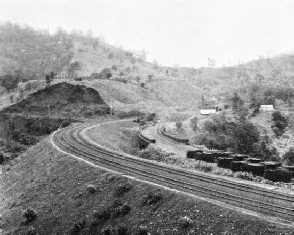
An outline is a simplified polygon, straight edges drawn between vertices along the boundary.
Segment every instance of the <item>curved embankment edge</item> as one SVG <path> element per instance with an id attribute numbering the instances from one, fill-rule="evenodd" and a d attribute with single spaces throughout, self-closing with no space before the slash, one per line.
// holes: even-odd
<path id="1" fill-rule="evenodd" d="M 264 214 L 261 214 L 257 212 L 253 212 L 249 210 L 245 209 L 242 209 L 236 206 L 232 205 L 228 205 L 225 203 L 217 201 L 214 199 L 208 199 L 200 196 L 195 196 L 195 195 L 188 192 L 184 192 L 184 194 L 209 201 L 216 204 L 227 207 L 228 208 L 236 209 L 245 213 L 253 215 L 258 216 L 265 218 L 264 216 Z M 107 169 L 107 168 L 100 167 L 82 158 L 77 157 L 74 155 L 70 155 L 85 162 L 92 165 L 93 166 L 98 167 L 102 169 L 109 170 L 110 172 L 117 173 L 131 179 L 139 180 L 139 181 L 154 185 L 170 190 L 178 192 L 183 192 L 181 191 L 170 188 L 166 186 L 163 186 L 159 184 L 144 180 L 137 179 L 136 177 L 131 176 L 122 174 L 122 173 Z M 84 126 L 84 130 L 85 129 L 91 128 L 91 126 L 95 126 L 92 124 L 90 127 L 89 124 L 88 123 L 88 128 L 85 124 Z M 266 217 L 266 219 L 270 220 L 274 222 L 277 222 L 277 221 L 277 220 L 269 219 L 274 217 Z M 53 141 L 53 138 L 51 138 L 51 140 L 54 146 L 59 150 L 61 150 L 55 145 Z M 95 144 L 97 147 L 100 146 L 96 143 Z M 109 152 L 115 152 L 111 150 L 110 150 Z M 102 147 L 105 149 L 107 149 L 108 148 Z M 61 151 L 65 153 L 67 152 Z M 123 154 L 118 153 L 121 155 Z M 55 131 L 54 135 L 56 133 Z M 126 159 L 125 159 L 126 161 L 128 160 Z M 282 221 L 278 221 L 279 222 L 281 222 Z M 53 134 L 52 137 L 54 136 Z"/>
<path id="2" fill-rule="evenodd" d="M 146 129 L 146 128 L 150 126 L 146 125 L 142 127 L 141 126 L 138 132 L 138 135 L 140 139 L 140 149 L 144 149 L 145 148 L 151 143 L 156 143 L 156 140 L 154 139 L 152 139 L 148 137 L 143 134 L 142 130 Z"/>
<path id="3" fill-rule="evenodd" d="M 161 134 L 166 137 L 174 141 L 185 144 L 189 144 L 189 139 L 178 138 L 169 134 L 166 132 L 166 128 L 164 127 L 163 126 L 160 130 Z"/>

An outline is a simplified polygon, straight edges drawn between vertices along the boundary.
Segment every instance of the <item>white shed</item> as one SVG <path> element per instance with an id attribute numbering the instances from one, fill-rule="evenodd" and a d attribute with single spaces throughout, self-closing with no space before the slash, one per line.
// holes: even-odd
<path id="1" fill-rule="evenodd" d="M 274 111 L 274 109 L 273 105 L 261 105 L 259 109 L 260 111 L 269 112 Z"/>
<path id="2" fill-rule="evenodd" d="M 204 115 L 215 114 L 216 113 L 216 109 L 201 109 L 200 112 L 200 114 Z"/>

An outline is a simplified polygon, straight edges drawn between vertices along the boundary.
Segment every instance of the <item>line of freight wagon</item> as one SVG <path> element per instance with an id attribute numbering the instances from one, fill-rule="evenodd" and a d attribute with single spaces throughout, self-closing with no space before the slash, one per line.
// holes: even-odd
<path id="1" fill-rule="evenodd" d="M 213 163 L 217 162 L 218 167 L 230 169 L 234 172 L 240 171 L 252 173 L 254 176 L 258 176 L 263 177 L 274 182 L 281 182 L 290 183 L 292 178 L 294 178 L 294 166 L 288 166 L 284 165 L 280 162 L 270 161 L 264 161 L 258 158 L 251 158 L 247 155 L 241 154 L 234 154 L 230 152 L 212 151 L 195 150 L 193 151 L 187 151 L 187 158 L 189 158 L 197 160 L 201 160 L 206 162 Z"/>

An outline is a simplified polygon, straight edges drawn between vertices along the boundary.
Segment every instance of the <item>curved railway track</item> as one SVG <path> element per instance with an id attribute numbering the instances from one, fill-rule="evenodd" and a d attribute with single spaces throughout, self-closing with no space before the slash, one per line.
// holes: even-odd
<path id="1" fill-rule="evenodd" d="M 182 191 L 224 202 L 228 204 L 251 210 L 294 222 L 294 193 L 290 194 L 248 184 L 224 177 L 211 175 L 201 172 L 191 171 L 177 167 L 165 165 L 165 164 L 137 158 L 132 156 L 118 153 L 107 149 L 91 142 L 85 136 L 85 129 L 94 125 L 92 124 L 70 127 L 60 130 L 53 135 L 53 141 L 58 147 L 67 152 L 83 158 L 94 163 L 106 168 L 120 172 L 124 174 L 172 188 Z"/>

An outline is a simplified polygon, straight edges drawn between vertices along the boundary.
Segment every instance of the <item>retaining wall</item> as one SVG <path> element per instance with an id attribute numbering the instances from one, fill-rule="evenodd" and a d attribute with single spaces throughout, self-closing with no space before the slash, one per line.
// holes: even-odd
<path id="1" fill-rule="evenodd" d="M 168 138 L 180 143 L 189 144 L 189 139 L 178 138 L 167 133 L 165 128 L 164 126 L 161 130 L 162 135 Z"/>

